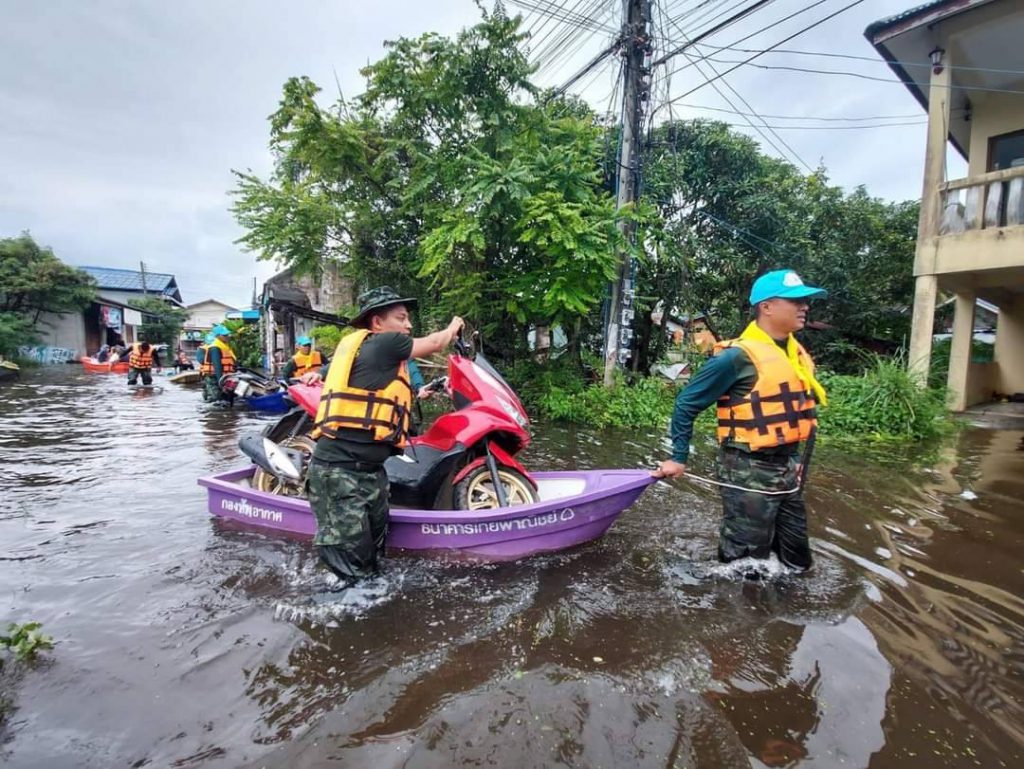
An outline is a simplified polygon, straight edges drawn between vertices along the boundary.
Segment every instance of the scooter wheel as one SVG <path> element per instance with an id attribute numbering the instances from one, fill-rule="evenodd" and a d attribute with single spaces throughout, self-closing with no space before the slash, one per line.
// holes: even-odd
<path id="1" fill-rule="evenodd" d="M 284 496 L 305 498 L 305 478 L 298 481 L 283 480 L 257 466 L 251 482 L 254 488 L 262 492 Z M 315 449 L 315 442 L 309 435 L 298 435 L 279 444 L 283 447 L 297 450 L 310 457 Z"/>
<path id="2" fill-rule="evenodd" d="M 490 470 L 485 464 L 472 471 L 455 486 L 453 492 L 453 501 L 456 509 L 471 510 L 495 509 L 500 507 Z M 504 489 L 509 506 L 515 506 L 539 502 L 539 494 L 527 478 L 516 470 L 506 467 L 499 467 L 498 475 Z"/>

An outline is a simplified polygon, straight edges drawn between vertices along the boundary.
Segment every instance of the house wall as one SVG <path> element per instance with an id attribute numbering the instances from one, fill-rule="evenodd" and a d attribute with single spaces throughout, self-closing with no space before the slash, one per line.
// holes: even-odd
<path id="1" fill-rule="evenodd" d="M 37 325 L 36 334 L 39 339 L 39 345 L 43 346 L 61 348 L 72 350 L 72 360 L 96 350 L 89 350 L 87 345 L 85 320 L 81 312 L 60 315 L 46 312 L 41 314 Z"/>
<path id="2" fill-rule="evenodd" d="M 1000 98 L 998 94 L 987 94 L 977 92 L 971 95 L 972 104 L 971 137 L 969 152 L 969 175 L 973 176 L 988 173 L 988 164 L 989 138 L 1024 129 L 1024 100 L 1017 98 Z"/>
<path id="3" fill-rule="evenodd" d="M 185 325 L 189 328 L 198 329 L 208 329 L 223 321 L 225 317 L 225 313 L 235 308 L 215 302 L 202 302 L 189 308 L 191 313 Z"/>

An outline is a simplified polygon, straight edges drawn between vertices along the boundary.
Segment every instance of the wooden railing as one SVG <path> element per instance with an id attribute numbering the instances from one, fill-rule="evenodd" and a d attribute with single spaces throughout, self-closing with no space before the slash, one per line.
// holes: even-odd
<path id="1" fill-rule="evenodd" d="M 940 198 L 942 202 L 942 213 L 939 230 L 940 235 L 956 234 L 971 230 L 1024 225 L 1024 167 L 1016 167 L 952 181 L 940 185 Z"/>

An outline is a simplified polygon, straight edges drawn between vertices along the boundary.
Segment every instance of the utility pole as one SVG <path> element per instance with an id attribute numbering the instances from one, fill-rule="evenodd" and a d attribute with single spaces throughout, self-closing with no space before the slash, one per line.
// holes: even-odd
<path id="1" fill-rule="evenodd" d="M 146 267 L 144 262 L 140 261 L 140 268 L 142 283 L 142 287 L 144 296 L 146 296 L 148 293 L 146 281 Z"/>
<path id="2" fill-rule="evenodd" d="M 623 73 L 623 99 L 621 119 L 621 141 L 617 159 L 617 212 L 634 203 L 637 197 L 639 176 L 640 138 L 643 108 L 650 95 L 650 58 L 651 52 L 650 31 L 651 9 L 650 0 L 623 0 L 624 14 L 621 41 L 625 63 Z M 612 386 L 615 368 L 625 362 L 631 348 L 634 293 L 634 272 L 631 254 L 625 249 L 619 253 L 617 275 L 610 289 L 604 348 L 604 385 Z M 635 228 L 631 222 L 620 218 L 618 226 L 626 243 L 631 243 L 635 234 Z"/>

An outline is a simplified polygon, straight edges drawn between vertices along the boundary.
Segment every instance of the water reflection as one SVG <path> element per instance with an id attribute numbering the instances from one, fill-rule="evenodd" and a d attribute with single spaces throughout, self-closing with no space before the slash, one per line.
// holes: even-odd
<path id="1" fill-rule="evenodd" d="M 120 378 L 67 371 L 35 372 L 0 393 L 0 579 L 5 586 L 0 620 L 39 618 L 59 642 L 53 662 L 16 682 L 17 717 L 5 728 L 9 766 L 543 766 L 1010 766 L 1020 763 L 1024 659 L 1024 503 L 1022 433 L 969 430 L 930 456 L 821 446 L 809 495 L 814 571 L 748 583 L 713 561 L 720 509 L 716 493 L 683 483 L 655 485 L 601 540 L 573 551 L 509 564 L 471 566 L 409 556 L 391 557 L 383 577 L 339 598 L 317 594 L 325 578 L 307 544 L 210 520 L 196 476 L 238 465 L 237 437 L 269 421 L 241 410 L 211 410 L 195 391 L 167 385 L 162 393 L 128 394 Z M 533 468 L 649 466 L 662 450 L 662 436 L 541 426 L 526 459 Z M 712 450 L 698 441 L 693 469 L 710 468 Z"/>

